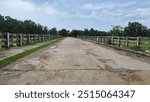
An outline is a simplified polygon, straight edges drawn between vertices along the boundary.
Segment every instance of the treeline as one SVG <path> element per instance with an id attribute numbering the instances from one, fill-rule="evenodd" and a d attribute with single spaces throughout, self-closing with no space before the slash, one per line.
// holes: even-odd
<path id="1" fill-rule="evenodd" d="M 65 29 L 60 30 L 58 33 L 63 36 L 77 37 L 78 36 L 108 36 L 111 34 L 108 32 L 95 30 L 92 28 L 89 30 L 88 29 L 82 30 L 74 30 L 70 31 Z"/>
<path id="2" fill-rule="evenodd" d="M 112 30 L 108 31 L 109 32 L 94 30 L 92 27 L 89 31 L 88 29 L 82 30 L 77 30 L 67 31 L 66 29 L 62 29 L 60 32 L 60 34 L 62 34 L 64 36 L 75 36 L 73 37 L 80 36 L 126 36 L 135 37 L 139 36 L 144 37 L 150 37 L 150 29 L 149 29 L 145 26 L 144 26 L 141 24 L 137 22 L 130 22 L 129 21 L 128 26 L 124 27 L 119 26 L 121 25 L 112 26 Z"/>
<path id="3" fill-rule="evenodd" d="M 43 26 L 39 24 L 37 24 L 34 22 L 30 20 L 21 21 L 21 20 L 14 19 L 8 16 L 4 16 L 0 15 L 0 33 L 8 33 L 6 32 L 13 33 L 17 33 L 32 34 L 57 34 L 57 29 L 55 28 L 53 28 L 49 30 L 47 26 Z"/>
<path id="4" fill-rule="evenodd" d="M 128 26 L 124 27 L 124 28 L 119 25 L 115 26 L 112 26 L 113 29 L 109 32 L 114 36 L 126 36 L 135 37 L 139 36 L 144 37 L 150 37 L 150 29 L 148 29 L 145 25 L 144 27 L 141 23 L 137 22 L 130 22 L 129 21 Z"/>
<path id="5" fill-rule="evenodd" d="M 112 30 L 108 31 L 109 32 L 103 31 L 94 30 L 93 28 L 89 29 L 79 30 L 74 30 L 70 31 L 66 29 L 57 30 L 56 28 L 51 28 L 50 30 L 47 26 L 43 26 L 34 22 L 31 20 L 27 20 L 23 21 L 11 18 L 12 17 L 6 16 L 1 16 L 0 14 L 0 33 L 7 33 L 5 32 L 13 33 L 34 34 L 49 34 L 56 35 L 58 34 L 64 36 L 76 37 L 79 36 L 129 36 L 134 37 L 138 36 L 145 37 L 150 37 L 150 29 L 149 29 L 141 24 L 137 22 L 129 22 L 127 27 L 122 27 L 119 25 L 112 26 Z"/>

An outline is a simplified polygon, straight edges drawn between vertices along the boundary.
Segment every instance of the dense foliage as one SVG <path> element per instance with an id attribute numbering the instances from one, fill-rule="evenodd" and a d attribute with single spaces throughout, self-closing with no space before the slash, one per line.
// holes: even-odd
<path id="1" fill-rule="evenodd" d="M 131 23 L 130 21 L 127 27 L 125 27 L 124 32 L 124 36 L 132 36 L 130 37 L 135 36 L 143 36 L 141 37 L 149 36 L 150 38 L 150 29 L 149 29 L 145 26 L 144 26 L 141 24 L 137 22 L 133 22 Z"/>
<path id="2" fill-rule="evenodd" d="M 149 29 L 141 24 L 137 22 L 129 22 L 128 26 L 124 28 L 119 25 L 115 26 L 112 26 L 112 30 L 109 31 L 109 32 L 94 30 L 92 27 L 89 31 L 89 29 L 79 30 L 73 30 L 71 31 L 64 29 L 57 31 L 56 27 L 49 30 L 47 26 L 43 26 L 34 22 L 30 20 L 21 21 L 16 19 L 14 19 L 8 16 L 1 16 L 0 14 L 0 33 L 4 33 L 8 32 L 11 33 L 16 33 L 33 34 L 51 34 L 56 35 L 58 34 L 64 36 L 70 36 L 74 37 L 81 36 L 112 36 L 135 36 L 150 37 L 150 29 Z"/>
<path id="3" fill-rule="evenodd" d="M 139 36 L 144 37 L 150 37 L 150 29 L 149 29 L 145 26 L 144 26 L 141 24 L 137 22 L 129 22 L 127 27 L 124 28 L 119 25 L 115 26 L 113 26 L 113 30 L 111 30 L 111 34 L 114 36 L 126 36 L 135 37 Z"/>
<path id="4" fill-rule="evenodd" d="M 1 16 L 0 14 L 0 32 L 5 33 L 7 32 L 12 33 L 17 33 L 32 34 L 57 34 L 57 30 L 56 28 L 52 28 L 50 31 L 47 26 L 43 26 L 39 24 L 37 24 L 34 22 L 30 20 L 21 21 L 16 19 L 14 19 L 8 16 Z"/>

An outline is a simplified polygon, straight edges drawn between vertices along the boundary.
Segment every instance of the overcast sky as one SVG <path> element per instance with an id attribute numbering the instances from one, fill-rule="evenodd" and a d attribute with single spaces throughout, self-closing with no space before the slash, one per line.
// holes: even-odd
<path id="1" fill-rule="evenodd" d="M 59 29 L 65 28 L 70 30 L 73 29 L 78 29 L 93 28 L 99 30 L 103 30 L 107 31 L 111 29 L 111 25 L 119 25 L 126 26 L 130 20 L 132 23 L 133 21 L 137 21 L 149 27 L 150 23 L 150 0 L 0 0 L 0 14 L 4 16 L 10 16 L 17 19 L 22 20 L 30 19 L 34 21 L 50 28 L 55 27 Z"/>

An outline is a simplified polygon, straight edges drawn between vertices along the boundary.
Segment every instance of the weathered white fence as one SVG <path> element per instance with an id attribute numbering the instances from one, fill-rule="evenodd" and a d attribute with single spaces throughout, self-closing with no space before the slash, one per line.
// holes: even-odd
<path id="1" fill-rule="evenodd" d="M 54 35 L 44 34 L 13 34 L 7 33 L 5 34 L 0 34 L 0 49 L 3 48 L 8 48 L 18 46 L 22 47 L 21 46 L 29 45 L 42 42 L 54 39 L 58 37 L 59 36 Z"/>
<path id="2" fill-rule="evenodd" d="M 104 43 L 110 45 L 116 46 L 119 47 L 128 48 L 137 47 L 143 50 L 143 51 L 150 52 L 150 37 L 128 37 L 112 36 L 80 36 L 81 39 L 84 39 L 94 41 L 98 43 Z"/>

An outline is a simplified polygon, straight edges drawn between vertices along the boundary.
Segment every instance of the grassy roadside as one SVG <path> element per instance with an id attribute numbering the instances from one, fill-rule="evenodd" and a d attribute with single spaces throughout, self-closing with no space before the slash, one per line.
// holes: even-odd
<path id="1" fill-rule="evenodd" d="M 64 38 L 60 38 L 50 41 L 47 43 L 40 46 L 26 51 L 15 55 L 4 59 L 2 60 L 0 60 L 0 68 L 4 68 L 3 67 L 8 65 L 16 61 L 17 60 L 22 58 L 32 53 L 47 47 L 63 39 Z"/>

